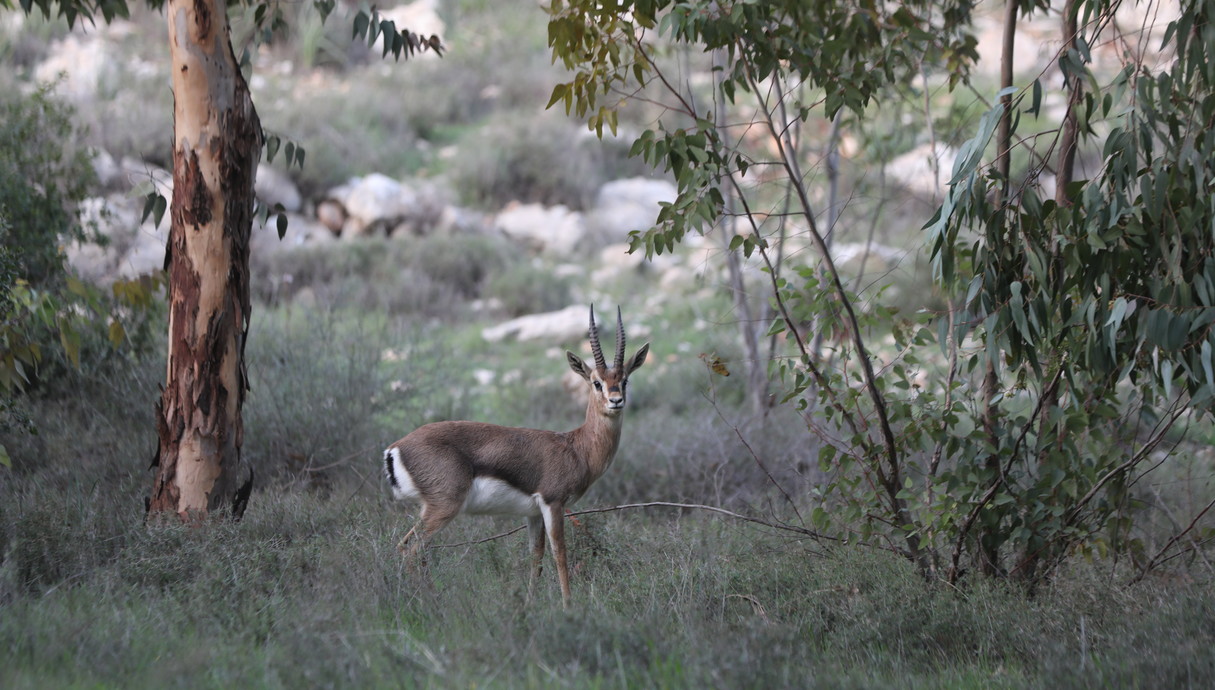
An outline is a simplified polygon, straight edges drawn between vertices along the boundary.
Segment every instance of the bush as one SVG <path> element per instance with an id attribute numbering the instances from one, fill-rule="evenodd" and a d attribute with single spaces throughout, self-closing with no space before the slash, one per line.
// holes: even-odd
<path id="1" fill-rule="evenodd" d="M 433 346 L 423 343 L 419 330 L 366 312 L 323 308 L 305 310 L 286 308 L 272 311 L 262 310 L 251 327 L 247 349 L 250 392 L 244 412 L 245 439 L 244 454 L 258 471 L 260 479 L 314 486 L 340 481 L 357 484 L 366 479 L 379 481 L 377 458 L 386 445 L 427 420 L 441 382 L 450 378 L 441 368 L 441 357 Z"/>
<path id="2" fill-rule="evenodd" d="M 0 216 L 8 225 L 4 243 L 19 267 L 20 276 L 34 286 L 61 285 L 65 271 L 63 254 L 58 249 L 63 242 L 88 239 L 88 234 L 81 223 L 77 207 L 96 183 L 96 176 L 81 140 L 82 135 L 73 122 L 73 109 L 53 99 L 50 86 L 43 86 L 27 97 L 18 90 L 0 90 Z"/>
<path id="3" fill-rule="evenodd" d="M 512 316 L 559 310 L 572 302 L 571 281 L 567 278 L 555 275 L 550 267 L 533 262 L 521 261 L 505 267 L 491 275 L 485 283 L 483 294 L 501 300 L 504 311 Z"/>
<path id="4" fill-rule="evenodd" d="M 412 177 L 423 165 L 425 158 L 419 146 L 416 131 L 400 113 L 399 86 L 394 72 L 368 71 L 348 79 L 330 81 L 321 87 L 299 86 L 289 81 L 269 80 L 265 96 L 259 99 L 259 115 L 266 130 L 296 142 L 306 149 L 306 165 L 290 172 L 305 198 L 315 198 L 355 176 L 378 172 L 397 178 Z"/>
<path id="5" fill-rule="evenodd" d="M 254 296 L 264 303 L 275 304 L 291 300 L 307 289 L 325 304 L 357 306 L 387 314 L 425 315 L 455 320 L 465 312 L 468 301 L 490 294 L 486 285 L 495 276 L 525 261 L 523 251 L 503 238 L 477 235 L 435 235 L 423 237 L 370 238 L 334 245 L 303 248 L 278 253 L 252 268 Z"/>
<path id="6" fill-rule="evenodd" d="M 487 125 L 463 143 L 450 171 L 454 187 L 460 190 L 466 203 L 486 209 L 498 209 L 511 201 L 534 202 L 549 205 L 562 204 L 575 210 L 588 207 L 604 181 L 601 143 L 577 124 L 552 114 L 540 115 L 525 114 L 504 117 Z"/>

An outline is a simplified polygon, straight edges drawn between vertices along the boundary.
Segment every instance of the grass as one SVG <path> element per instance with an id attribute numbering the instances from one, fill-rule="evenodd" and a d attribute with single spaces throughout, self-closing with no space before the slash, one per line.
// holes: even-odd
<path id="1" fill-rule="evenodd" d="M 1157 579 L 1126 589 L 1127 574 L 1108 562 L 1076 561 L 1033 597 L 1009 583 L 970 579 L 959 589 L 927 584 L 905 560 L 881 551 L 823 546 L 695 511 L 648 509 L 581 516 L 569 530 L 575 608 L 564 612 L 550 563 L 529 604 L 524 535 L 434 550 L 425 571 L 407 569 L 393 547 L 411 524 L 408 509 L 387 499 L 375 450 L 429 416 L 465 416 L 559 428 L 573 426 L 581 415 L 542 384 L 524 386 L 520 397 L 474 388 L 461 368 L 467 356 L 490 368 L 532 367 L 540 382 L 559 375 L 563 363 L 522 343 L 476 352 L 475 323 L 433 326 L 333 309 L 261 308 L 250 342 L 246 456 L 269 470 L 242 524 L 213 523 L 197 529 L 142 524 L 142 502 L 150 482 L 150 407 L 160 378 L 156 357 L 114 358 L 27 401 L 42 434 L 6 442 L 18 463 L 0 476 L 0 687 L 30 687 L 699 687 L 964 688 L 1209 687 L 1215 678 L 1215 593 L 1203 583 Z M 579 507 L 651 500 L 690 500 L 763 512 L 781 499 L 734 433 L 696 392 L 695 354 L 685 362 L 656 361 L 639 373 L 620 459 Z M 814 455 L 790 420 L 778 421 L 767 431 L 745 430 L 788 488 L 810 480 L 798 458 Z M 458 545 L 515 528 L 520 521 L 461 518 L 438 541 Z M 692 317 L 675 308 L 666 315 L 671 338 L 694 337 Z M 293 453 L 329 470 L 317 475 L 287 461 Z M 416 384 L 410 395 L 386 396 L 394 379 Z M 385 348 L 409 353 L 403 360 L 384 360 Z M 724 401 L 719 409 L 728 420 L 736 412 Z"/>
<path id="2" fill-rule="evenodd" d="M 0 687 L 490 687 L 967 688 L 1210 687 L 1215 678 L 1215 594 L 1206 581 L 1157 577 L 1129 588 L 1130 565 L 1078 557 L 1033 595 L 1008 582 L 966 578 L 959 589 L 926 582 L 898 555 L 860 547 L 832 548 L 694 510 L 655 508 L 584 515 L 569 530 L 575 608 L 563 612 L 551 563 L 530 603 L 524 536 L 466 544 L 519 526 L 520 521 L 463 518 L 442 534 L 426 571 L 409 570 L 393 548 L 412 522 L 409 508 L 389 501 L 380 476 L 379 449 L 425 421 L 460 418 L 562 430 L 578 425 L 583 413 L 561 387 L 565 350 L 582 343 L 485 343 L 479 331 L 518 307 L 478 310 L 470 305 L 543 279 L 544 267 L 502 242 L 438 237 L 382 239 L 276 254 L 254 267 L 256 307 L 246 352 L 251 388 L 245 409 L 244 457 L 258 468 L 259 487 L 242 524 L 216 522 L 197 529 L 143 524 L 143 502 L 151 483 L 152 408 L 163 374 L 163 335 L 150 338 L 145 354 L 120 355 L 101 342 L 85 347 L 84 371 L 50 367 L 20 411 L 39 424 L 37 437 L 0 428 L 15 465 L 0 476 Z M 779 407 L 764 423 L 745 419 L 740 378 L 711 375 L 698 355 L 715 352 L 740 368 L 730 300 L 722 294 L 645 299 L 638 285 L 625 308 L 632 348 L 653 340 L 652 358 L 634 379 L 621 450 L 613 467 L 577 506 L 586 508 L 652 501 L 692 502 L 795 520 L 784 493 L 805 499 L 819 482 L 816 442 L 793 411 Z M 1178 485 L 1207 494 L 1210 455 L 1177 469 Z M 493 384 L 476 383 L 479 367 L 496 374 Z"/>
<path id="3" fill-rule="evenodd" d="M 1214 679 L 1215 594 L 1202 586 L 1150 586 L 1114 591 L 1093 567 L 1079 566 L 1034 599 L 996 583 L 976 582 L 963 591 L 927 586 L 904 561 L 887 554 L 846 549 L 831 553 L 717 519 L 622 513 L 583 517 L 571 532 L 576 608 L 564 613 L 551 572 L 546 572 L 531 606 L 526 602 L 526 558 L 522 535 L 478 545 L 436 550 L 425 574 L 405 568 L 392 546 L 408 522 L 376 487 L 326 498 L 308 492 L 273 490 L 261 493 L 243 522 L 192 529 L 142 526 L 130 505 L 139 497 L 138 481 L 112 491 L 51 491 L 31 481 L 4 500 L 5 560 L 0 572 L 0 646 L 7 656 L 0 682 L 6 687 L 290 687 L 295 686 L 438 687 L 1205 687 Z M 443 536 L 449 544 L 496 530 L 484 520 L 462 519 Z"/>

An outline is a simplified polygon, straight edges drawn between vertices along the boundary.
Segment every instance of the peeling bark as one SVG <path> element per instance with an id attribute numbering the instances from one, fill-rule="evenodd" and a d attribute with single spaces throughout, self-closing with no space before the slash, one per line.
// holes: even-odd
<path id="1" fill-rule="evenodd" d="M 170 0 L 167 5 L 174 98 L 174 183 L 166 264 L 169 275 L 170 313 L 166 382 L 157 409 L 157 470 L 148 504 L 149 514 L 174 514 L 186 521 L 200 520 L 224 505 L 232 505 L 238 519 L 248 496 L 248 486 L 239 485 L 252 472 L 242 467 L 241 449 L 243 438 L 241 411 L 248 386 L 243 358 L 250 311 L 248 263 L 253 211 L 253 184 L 262 142 L 261 127 L 248 90 L 231 47 L 225 5 L 215 0 Z"/>

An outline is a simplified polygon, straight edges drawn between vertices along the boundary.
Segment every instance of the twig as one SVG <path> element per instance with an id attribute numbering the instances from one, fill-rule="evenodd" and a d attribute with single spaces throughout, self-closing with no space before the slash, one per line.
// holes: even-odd
<path id="1" fill-rule="evenodd" d="M 1196 515 L 1186 528 L 1173 536 L 1148 562 L 1137 576 L 1131 580 L 1129 584 L 1135 584 L 1142 580 L 1155 566 L 1161 557 L 1175 544 L 1184 536 L 1191 532 L 1204 515 L 1215 506 L 1215 498 Z"/>
<path id="2" fill-rule="evenodd" d="M 804 528 L 766 520 L 733 512 L 719 507 L 700 504 L 661 502 L 627 504 L 568 512 L 567 516 L 603 513 L 637 508 L 662 507 L 703 510 L 718 513 L 739 520 L 761 525 L 773 529 L 792 532 L 817 539 L 844 543 L 844 539 L 826 535 Z M 509 536 L 525 528 L 525 525 L 490 537 L 451 544 L 434 545 L 429 548 L 453 548 L 484 543 Z"/>
<path id="3" fill-rule="evenodd" d="M 372 452 L 377 447 L 373 446 L 355 452 L 326 465 L 318 467 L 304 467 L 301 471 L 313 473 L 325 471 L 346 463 L 353 459 L 363 456 Z"/>
<path id="4" fill-rule="evenodd" d="M 806 523 L 791 496 L 772 474 L 736 425 L 729 422 L 714 401 L 713 405 L 718 417 L 732 429 L 739 440 L 750 454 L 755 462 L 765 474 L 770 482 L 780 491 L 802 524 Z"/>
<path id="5" fill-rule="evenodd" d="M 1181 530 L 1180 522 L 1175 517 L 1162 496 L 1155 486 L 1149 484 L 1149 489 L 1153 494 L 1161 510 L 1172 524 L 1175 530 Z M 1199 544 L 1192 535 L 1187 538 L 1192 546 L 1195 553 L 1203 562 L 1207 566 L 1208 570 L 1215 571 L 1215 567 L 1199 547 Z"/>

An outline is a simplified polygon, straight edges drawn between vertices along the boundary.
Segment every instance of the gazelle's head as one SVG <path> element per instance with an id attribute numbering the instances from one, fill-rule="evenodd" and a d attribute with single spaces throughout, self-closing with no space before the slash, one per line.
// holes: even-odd
<path id="1" fill-rule="evenodd" d="M 592 369 L 581 357 L 567 350 L 567 359 L 571 369 L 585 380 L 590 387 L 591 404 L 596 407 L 605 415 L 614 416 L 619 415 L 625 407 L 628 376 L 643 365 L 648 353 L 649 343 L 644 344 L 625 364 L 625 351 L 626 339 L 619 306 L 617 316 L 616 343 L 615 359 L 612 367 L 608 367 L 600 346 L 597 327 L 592 306 L 590 313 L 589 338 L 595 365 Z"/>

